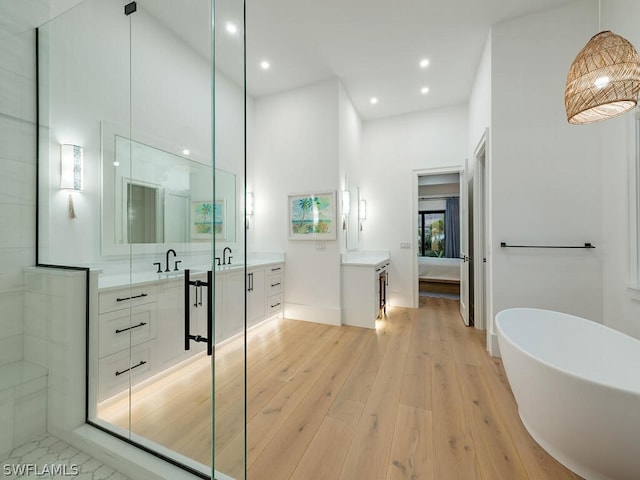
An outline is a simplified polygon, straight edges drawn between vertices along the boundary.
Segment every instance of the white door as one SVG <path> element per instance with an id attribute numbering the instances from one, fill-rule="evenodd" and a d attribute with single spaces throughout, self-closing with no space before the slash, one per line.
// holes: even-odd
<path id="1" fill-rule="evenodd" d="M 469 247 L 468 214 L 468 184 L 467 180 L 468 164 L 468 159 L 465 159 L 465 169 L 460 172 L 459 178 L 460 186 L 460 200 L 459 204 L 460 230 L 460 310 L 465 325 L 469 325 Z"/>

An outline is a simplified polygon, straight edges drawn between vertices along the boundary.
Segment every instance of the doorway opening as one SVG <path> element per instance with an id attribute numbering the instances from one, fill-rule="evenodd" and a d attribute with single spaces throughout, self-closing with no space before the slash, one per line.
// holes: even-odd
<path id="1" fill-rule="evenodd" d="M 414 206 L 416 249 L 416 300 L 424 296 L 441 297 L 459 300 L 461 287 L 460 268 L 460 241 L 462 224 L 460 214 L 460 169 L 445 171 L 416 171 Z"/>

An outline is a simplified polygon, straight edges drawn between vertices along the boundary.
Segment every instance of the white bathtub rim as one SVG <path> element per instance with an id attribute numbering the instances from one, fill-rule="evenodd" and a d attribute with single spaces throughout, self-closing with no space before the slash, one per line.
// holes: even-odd
<path id="1" fill-rule="evenodd" d="M 574 373 L 542 359 L 534 355 L 510 339 L 501 328 L 499 316 L 504 313 L 510 313 L 518 311 L 541 312 L 559 314 L 574 318 L 586 322 L 590 322 L 613 332 L 618 335 L 626 337 L 636 342 L 640 342 L 638 339 L 600 323 L 578 316 L 557 311 L 527 307 L 516 307 L 502 310 L 495 315 L 495 326 L 498 336 L 499 344 L 501 338 L 529 358 L 551 369 L 574 379 L 616 391 L 616 392 L 636 396 L 640 400 L 640 391 L 605 382 Z"/>
<path id="2" fill-rule="evenodd" d="M 543 440 L 536 430 L 531 428 L 529 424 L 519 409 L 518 412 L 520 419 L 527 431 L 535 441 L 541 447 L 550 455 L 561 464 L 573 472 L 586 480 L 616 480 L 615 478 L 603 475 L 599 472 L 595 471 L 573 461 L 560 450 L 556 449 L 553 445 Z"/>

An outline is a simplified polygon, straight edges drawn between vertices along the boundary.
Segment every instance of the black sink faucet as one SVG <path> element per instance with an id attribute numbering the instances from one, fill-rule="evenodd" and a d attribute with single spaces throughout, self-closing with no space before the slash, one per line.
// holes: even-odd
<path id="1" fill-rule="evenodd" d="M 164 271 L 167 272 L 171 271 L 170 270 L 169 265 L 169 254 L 172 253 L 175 258 L 177 255 L 174 249 L 168 249 L 166 253 L 166 267 Z"/>
<path id="2" fill-rule="evenodd" d="M 227 258 L 226 256 L 228 250 L 229 254 L 231 254 L 232 252 L 231 248 L 229 247 L 225 247 L 223 251 L 223 260 L 222 265 L 227 265 Z M 230 255 L 229 255 L 228 259 L 228 263 L 230 266 L 231 262 L 232 256 Z"/>

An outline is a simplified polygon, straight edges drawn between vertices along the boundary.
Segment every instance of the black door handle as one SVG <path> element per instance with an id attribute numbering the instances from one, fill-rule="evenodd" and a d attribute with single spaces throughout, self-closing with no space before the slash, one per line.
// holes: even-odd
<path id="1" fill-rule="evenodd" d="M 184 328 L 184 346 L 185 350 L 190 350 L 190 341 L 203 342 L 207 342 L 207 355 L 211 356 L 213 351 L 213 337 L 212 333 L 213 327 L 213 296 L 212 292 L 213 288 L 213 275 L 212 271 L 207 271 L 207 282 L 203 282 L 199 280 L 193 281 L 190 280 L 190 269 L 185 269 L 184 277 L 185 281 L 184 293 L 185 297 Z M 190 332 L 190 286 L 196 286 L 196 304 L 197 302 L 197 292 L 202 286 L 207 287 L 207 338 L 200 335 L 192 335 Z"/>

